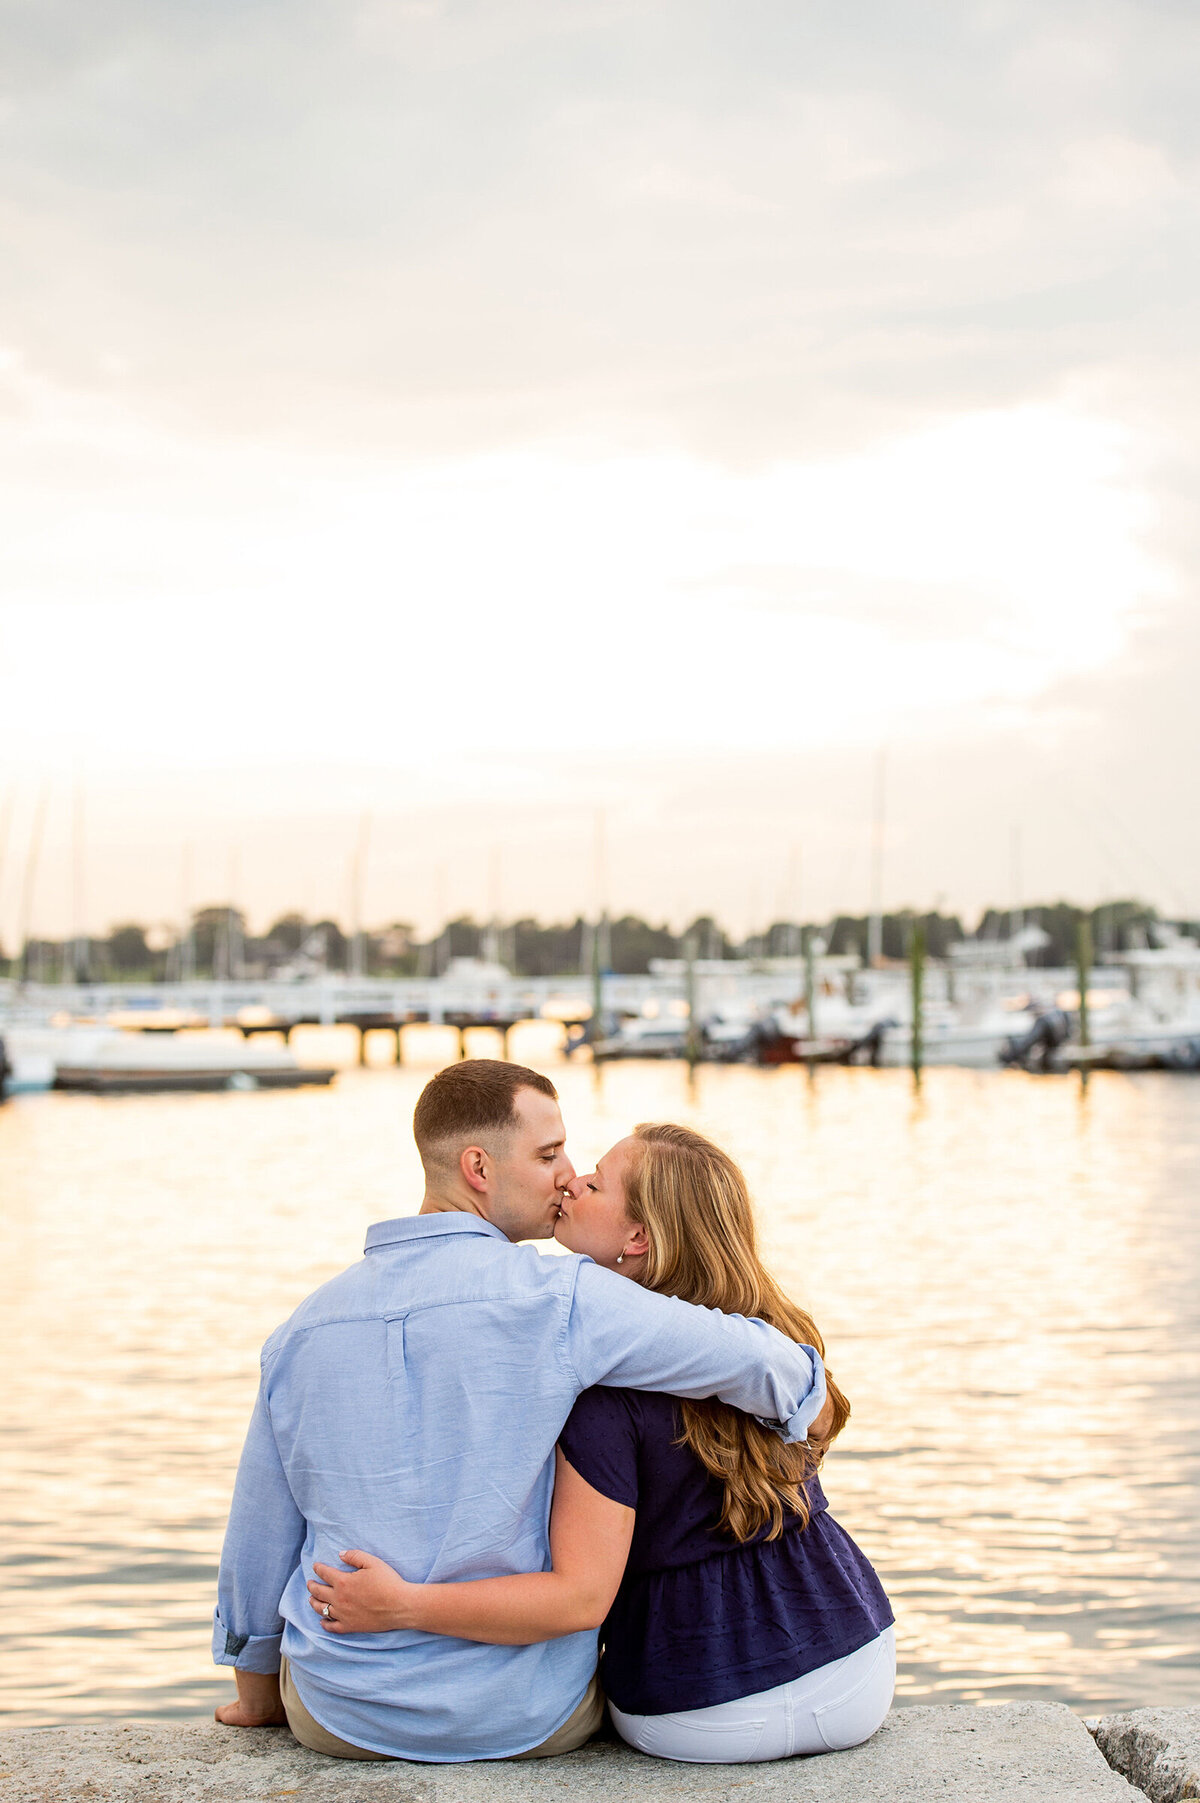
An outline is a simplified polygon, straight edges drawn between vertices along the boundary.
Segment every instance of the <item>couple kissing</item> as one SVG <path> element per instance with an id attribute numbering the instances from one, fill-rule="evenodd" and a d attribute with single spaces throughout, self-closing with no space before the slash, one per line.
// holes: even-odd
<path id="1" fill-rule="evenodd" d="M 874 1732 L 890 1708 L 896 1670 L 891 1608 L 869 1561 L 828 1513 L 818 1471 L 850 1408 L 825 1368 L 817 1327 L 760 1263 L 746 1180 L 723 1150 L 684 1125 L 640 1125 L 581 1177 L 569 1162 L 556 1091 L 544 1074 L 502 1061 L 468 1060 L 442 1070 L 421 1092 L 413 1122 L 426 1185 L 419 1212 L 370 1227 L 363 1259 L 310 1295 L 264 1345 L 259 1393 L 238 1472 L 220 1567 L 213 1658 L 234 1668 L 238 1699 L 216 1712 L 232 1728 L 285 1723 L 304 1746 L 341 1759 L 445 1761 L 542 1757 L 574 1751 L 602 1727 L 606 1706 L 618 1734 L 644 1754 L 721 1764 L 820 1753 L 856 1745 Z M 574 1257 L 545 1257 L 532 1242 L 554 1236 Z"/>

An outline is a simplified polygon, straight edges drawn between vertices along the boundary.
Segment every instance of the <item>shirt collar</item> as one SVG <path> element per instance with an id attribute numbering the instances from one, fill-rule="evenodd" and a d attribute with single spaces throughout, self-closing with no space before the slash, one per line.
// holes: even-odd
<path id="1" fill-rule="evenodd" d="M 364 1253 L 383 1246 L 464 1233 L 480 1234 L 502 1240 L 507 1244 L 507 1236 L 495 1225 L 469 1213 L 450 1211 L 442 1213 L 397 1218 L 375 1223 L 367 1230 Z"/>

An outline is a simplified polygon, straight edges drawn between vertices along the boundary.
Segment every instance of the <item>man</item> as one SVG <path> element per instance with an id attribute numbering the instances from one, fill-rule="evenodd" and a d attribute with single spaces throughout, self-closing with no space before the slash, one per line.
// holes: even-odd
<path id="1" fill-rule="evenodd" d="M 261 1387 L 237 1478 L 220 1571 L 213 1658 L 237 1671 L 238 1701 L 217 1711 L 218 1720 L 240 1727 L 287 1720 L 303 1744 L 343 1757 L 447 1761 L 545 1755 L 579 1746 L 600 1723 L 594 1630 L 528 1646 L 497 1646 L 408 1632 L 343 1637 L 322 1632 L 305 1587 L 315 1560 L 333 1563 L 347 1546 L 373 1552 L 414 1581 L 458 1580 L 549 1568 L 548 1521 L 555 1441 L 579 1392 L 599 1383 L 701 1397 L 715 1394 L 801 1440 L 821 1409 L 826 1388 L 819 1358 L 764 1325 L 653 1294 L 581 1257 L 547 1258 L 518 1242 L 552 1235 L 561 1193 L 573 1177 L 554 1086 L 524 1066 L 472 1059 L 441 1071 L 422 1091 L 413 1121 L 427 1186 L 418 1216 L 379 1223 L 368 1231 L 364 1259 L 311 1295 L 263 1347 Z"/>

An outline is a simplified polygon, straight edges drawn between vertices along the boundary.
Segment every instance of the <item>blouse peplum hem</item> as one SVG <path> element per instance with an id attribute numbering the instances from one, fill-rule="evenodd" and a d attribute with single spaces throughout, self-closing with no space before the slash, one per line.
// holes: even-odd
<path id="1" fill-rule="evenodd" d="M 774 1688 L 860 1649 L 895 1620 L 879 1580 L 848 1534 L 824 1511 L 803 1528 L 787 1528 L 778 1540 L 733 1546 L 696 1562 L 653 1571 L 628 1572 L 604 1626 L 601 1677 L 607 1696 L 626 1714 L 660 1714 L 706 1707 Z"/>

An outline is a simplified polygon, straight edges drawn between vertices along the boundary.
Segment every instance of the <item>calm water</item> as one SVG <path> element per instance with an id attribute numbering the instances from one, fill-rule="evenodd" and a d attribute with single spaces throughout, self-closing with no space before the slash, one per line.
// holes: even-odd
<path id="1" fill-rule="evenodd" d="M 874 1559 L 897 1608 L 901 1701 L 1057 1698 L 1086 1711 L 1200 1699 L 1200 1081 L 1165 1077 L 1094 1077 L 1085 1096 L 1074 1081 L 948 1071 L 929 1073 L 920 1100 L 899 1072 L 710 1069 L 632 1065 L 557 1069 L 572 1153 L 581 1167 L 641 1118 L 682 1118 L 713 1134 L 742 1158 L 758 1200 L 770 1258 L 820 1321 L 855 1415 L 826 1471 L 831 1507 Z M 407 1125 L 420 1084 L 452 1050 L 432 1029 L 406 1069 L 346 1070 L 331 1091 L 152 1098 L 24 1097 L 0 1109 L 0 1187 L 6 1254 L 0 1337 L 5 1363 L 0 1521 L 8 1554 L 0 1687 L 10 1724 L 207 1712 L 230 1688 L 208 1663 L 208 1623 L 223 1520 L 264 1336 L 308 1290 L 357 1255 L 370 1220 L 413 1210 L 421 1192 Z M 514 1054 L 554 1065 L 545 1040 L 516 1038 Z"/>

